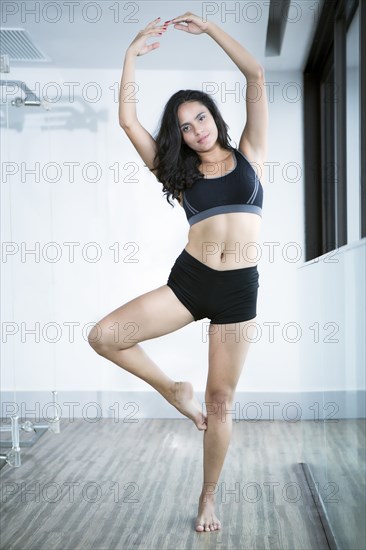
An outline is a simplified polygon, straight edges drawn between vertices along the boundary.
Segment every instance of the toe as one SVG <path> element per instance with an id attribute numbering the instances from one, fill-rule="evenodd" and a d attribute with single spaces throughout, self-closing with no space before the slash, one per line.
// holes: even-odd
<path id="1" fill-rule="evenodd" d="M 209 524 L 205 524 L 205 531 L 210 531 L 210 529 Z"/>
<path id="2" fill-rule="evenodd" d="M 199 429 L 203 430 L 207 429 L 207 421 L 205 417 L 201 414 L 200 413 L 199 422 Z"/>
<path id="3" fill-rule="evenodd" d="M 197 524 L 196 527 L 196 531 L 200 531 L 200 532 L 204 530 L 204 528 L 202 524 Z"/>

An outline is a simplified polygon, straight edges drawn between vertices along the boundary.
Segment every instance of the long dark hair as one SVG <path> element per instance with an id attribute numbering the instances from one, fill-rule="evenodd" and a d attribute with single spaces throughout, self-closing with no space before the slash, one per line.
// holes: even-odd
<path id="1" fill-rule="evenodd" d="M 219 110 L 213 98 L 202 91 L 189 89 L 176 92 L 167 102 L 161 117 L 160 128 L 154 138 L 157 144 L 157 152 L 154 159 L 154 165 L 157 179 L 163 184 L 163 190 L 169 205 L 174 206 L 170 201 L 170 195 L 176 200 L 180 191 L 192 187 L 195 181 L 202 177 L 202 173 L 198 169 L 200 158 L 196 151 L 187 146 L 182 137 L 177 112 L 180 104 L 190 101 L 197 101 L 203 104 L 210 112 L 215 121 L 218 131 L 218 142 L 224 149 L 233 150 L 229 142 L 231 140 L 228 134 L 228 126 L 223 119 Z"/>

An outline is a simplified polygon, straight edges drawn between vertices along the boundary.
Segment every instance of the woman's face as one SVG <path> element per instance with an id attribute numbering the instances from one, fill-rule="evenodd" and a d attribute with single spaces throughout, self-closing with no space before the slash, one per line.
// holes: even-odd
<path id="1" fill-rule="evenodd" d="M 196 151 L 207 151 L 216 143 L 218 136 L 218 131 L 215 121 L 207 107 L 198 101 L 190 101 L 181 104 L 178 108 L 177 114 L 182 138 L 188 147 Z"/>

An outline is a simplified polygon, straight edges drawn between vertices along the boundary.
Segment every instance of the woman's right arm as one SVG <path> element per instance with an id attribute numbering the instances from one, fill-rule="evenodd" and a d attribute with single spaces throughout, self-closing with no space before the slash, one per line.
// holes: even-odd
<path id="1" fill-rule="evenodd" d="M 119 123 L 132 143 L 142 159 L 149 169 L 153 172 L 154 164 L 153 164 L 157 148 L 155 141 L 149 132 L 142 126 L 138 120 L 136 110 L 136 96 L 135 65 L 136 57 L 147 53 L 161 46 L 158 42 L 146 46 L 146 40 L 150 37 L 158 35 L 165 32 L 164 27 L 156 27 L 158 20 L 154 20 L 141 30 L 126 51 L 120 88 L 119 107 Z"/>

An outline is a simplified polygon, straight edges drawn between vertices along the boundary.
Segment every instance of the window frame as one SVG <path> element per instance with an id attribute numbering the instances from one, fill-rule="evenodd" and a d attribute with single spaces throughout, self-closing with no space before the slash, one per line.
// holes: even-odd
<path id="1" fill-rule="evenodd" d="M 366 155 L 361 155 L 361 151 L 366 151 L 366 111 L 365 107 L 366 87 L 366 2 L 359 0 L 326 0 L 323 4 L 306 65 L 303 73 L 304 91 L 304 151 L 305 213 L 305 261 L 309 261 L 341 246 L 347 244 L 347 180 L 346 85 L 346 54 L 347 32 L 358 7 L 360 11 L 359 29 L 360 49 L 360 87 L 359 91 L 360 103 L 360 176 L 361 238 L 366 237 Z M 324 96 L 330 103 L 324 103 Z"/>

